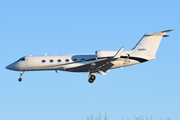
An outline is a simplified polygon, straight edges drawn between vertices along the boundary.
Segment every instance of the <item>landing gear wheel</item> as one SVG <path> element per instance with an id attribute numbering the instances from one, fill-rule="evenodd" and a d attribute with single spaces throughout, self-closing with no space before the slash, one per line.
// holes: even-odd
<path id="1" fill-rule="evenodd" d="M 95 81 L 89 78 L 88 82 L 89 80 L 89 83 L 93 83 Z"/>
<path id="2" fill-rule="evenodd" d="M 25 71 L 21 71 L 19 75 L 20 78 L 18 80 L 20 83 L 22 80 L 22 78 L 21 78 Z"/>
<path id="3" fill-rule="evenodd" d="M 22 78 L 19 78 L 18 81 L 21 82 L 22 80 Z"/>
<path id="4" fill-rule="evenodd" d="M 97 78 L 96 77 L 95 75 L 91 75 L 90 79 L 92 79 L 93 81 Z"/>
<path id="5" fill-rule="evenodd" d="M 96 78 L 96 76 L 95 75 L 91 75 L 88 81 L 90 82 L 88 83 L 93 83 Z"/>

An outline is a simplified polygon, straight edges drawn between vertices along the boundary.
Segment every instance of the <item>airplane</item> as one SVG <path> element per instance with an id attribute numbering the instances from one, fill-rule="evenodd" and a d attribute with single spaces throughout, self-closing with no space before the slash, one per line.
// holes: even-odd
<path id="1" fill-rule="evenodd" d="M 123 51 L 124 47 L 121 47 L 119 51 L 97 51 L 93 54 L 80 54 L 58 55 L 47 55 L 47 53 L 43 56 L 25 56 L 21 58 L 15 62 L 7 66 L 6 69 L 12 70 L 15 71 L 20 71 L 20 76 L 18 80 L 20 83 L 22 80 L 22 76 L 25 71 L 37 71 L 54 70 L 57 72 L 58 70 L 62 71 L 75 72 L 88 72 L 89 74 L 88 79 L 89 83 L 93 83 L 96 78 L 95 74 L 98 73 L 102 75 L 105 75 L 110 69 L 121 68 L 123 71 L 123 67 L 124 67 L 141 63 L 156 59 L 156 57 L 155 56 L 162 38 L 163 37 L 169 37 L 166 33 L 175 30 L 173 29 L 169 29 L 171 30 L 167 30 L 155 33 L 149 33 L 144 35 L 141 40 L 137 43 L 133 49 L 127 51 Z"/>

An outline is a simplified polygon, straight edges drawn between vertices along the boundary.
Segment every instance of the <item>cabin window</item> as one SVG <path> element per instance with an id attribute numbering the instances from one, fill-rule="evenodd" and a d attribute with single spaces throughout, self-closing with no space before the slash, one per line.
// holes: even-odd
<path id="1" fill-rule="evenodd" d="M 85 59 L 83 58 L 82 57 L 81 62 L 85 62 Z"/>
<path id="2" fill-rule="evenodd" d="M 53 63 L 53 60 L 48 61 L 51 63 Z"/>
<path id="3" fill-rule="evenodd" d="M 77 59 L 73 59 L 74 62 L 77 62 Z"/>
<path id="4" fill-rule="evenodd" d="M 44 63 L 47 61 L 43 60 L 40 62 Z"/>
<path id="5" fill-rule="evenodd" d="M 61 62 L 61 59 L 58 59 L 57 62 Z"/>
<path id="6" fill-rule="evenodd" d="M 69 59 L 64 60 L 67 62 L 69 62 Z"/>

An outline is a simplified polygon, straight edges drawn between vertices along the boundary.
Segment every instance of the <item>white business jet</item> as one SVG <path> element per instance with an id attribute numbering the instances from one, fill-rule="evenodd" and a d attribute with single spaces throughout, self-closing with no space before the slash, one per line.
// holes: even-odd
<path id="1" fill-rule="evenodd" d="M 22 76 L 25 71 L 36 71 L 51 70 L 55 70 L 56 72 L 59 70 L 63 71 L 76 72 L 89 72 L 89 83 L 93 83 L 96 78 L 94 74 L 99 73 L 104 76 L 110 69 L 120 68 L 122 69 L 127 66 L 138 64 L 144 62 L 155 59 L 156 58 L 155 56 L 158 48 L 161 41 L 162 37 L 168 37 L 167 32 L 173 31 L 173 29 L 170 30 L 168 30 L 160 32 L 148 34 L 145 34 L 142 38 L 132 50 L 127 51 L 123 51 L 124 47 L 121 47 L 119 51 L 96 51 L 95 54 L 80 54 L 60 55 L 56 55 L 50 56 L 46 54 L 43 56 L 31 56 L 33 55 L 23 57 L 18 60 L 15 62 L 7 66 L 6 69 L 17 71 L 20 71 L 20 75 L 19 82 L 23 81 L 22 80 Z"/>

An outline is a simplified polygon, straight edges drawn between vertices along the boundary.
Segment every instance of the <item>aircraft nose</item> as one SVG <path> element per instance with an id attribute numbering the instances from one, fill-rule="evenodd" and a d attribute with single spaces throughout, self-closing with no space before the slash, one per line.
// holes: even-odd
<path id="1" fill-rule="evenodd" d="M 13 63 L 5 67 L 6 69 L 11 70 L 16 70 L 16 67 L 15 63 Z"/>
<path id="2" fill-rule="evenodd" d="M 9 65 L 4 68 L 9 69 L 10 69 L 10 66 Z"/>

